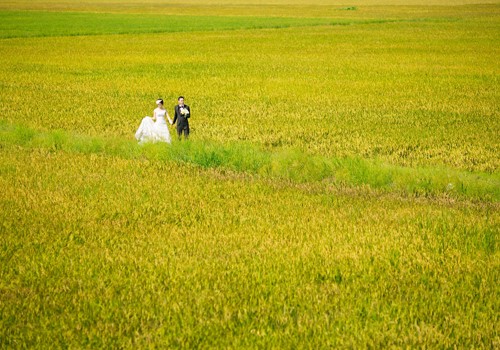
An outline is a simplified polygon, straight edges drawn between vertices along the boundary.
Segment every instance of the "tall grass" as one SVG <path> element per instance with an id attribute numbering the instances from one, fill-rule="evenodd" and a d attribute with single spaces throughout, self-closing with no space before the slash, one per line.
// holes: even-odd
<path id="1" fill-rule="evenodd" d="M 498 138 L 499 122 L 497 104 L 495 49 L 498 45 L 495 20 L 483 11 L 473 12 L 473 19 L 464 19 L 457 8 L 454 16 L 443 22 L 438 17 L 423 21 L 393 22 L 383 16 L 373 19 L 386 23 L 362 25 L 355 21 L 349 26 L 315 26 L 281 29 L 225 30 L 226 21 L 238 21 L 220 16 L 211 23 L 195 20 L 181 26 L 171 25 L 173 29 L 200 25 L 200 31 L 134 34 L 134 19 L 129 21 L 130 35 L 105 35 L 115 30 L 122 15 L 108 21 L 105 14 L 82 14 L 81 25 L 97 23 L 96 32 L 103 35 L 73 37 L 64 35 L 73 31 L 64 14 L 48 14 L 46 19 L 61 36 L 4 39 L 0 41 L 2 98 L 0 113 L 2 119 L 44 130 L 63 129 L 82 134 L 126 137 L 136 128 L 141 117 L 151 114 L 155 99 L 162 96 L 170 113 L 177 96 L 183 93 L 195 112 L 193 129 L 199 138 L 218 142 L 243 141 L 262 145 L 271 153 L 284 147 L 337 158 L 377 158 L 386 163 L 410 167 L 442 167 L 493 173 L 500 169 Z M 31 23 L 25 30 L 34 35 L 43 35 L 51 26 L 36 27 L 35 14 L 28 12 L 17 15 Z M 169 30 L 170 24 L 159 17 L 150 25 Z M 23 21 L 5 21 L 14 28 Z M 54 18 L 60 18 L 65 25 L 58 25 Z M 294 18 L 299 25 L 303 18 Z M 130 16 L 141 22 L 140 16 Z"/>
<path id="2" fill-rule="evenodd" d="M 221 169 L 265 177 L 285 179 L 299 183 L 325 181 L 336 185 L 358 186 L 365 185 L 388 192 L 392 191 L 420 196 L 446 195 L 452 197 L 460 197 L 491 201 L 500 201 L 500 175 L 460 171 L 443 167 L 425 168 L 413 168 L 390 165 L 374 159 L 352 158 L 336 158 L 307 154 L 296 149 L 283 149 L 279 151 L 271 152 L 250 143 L 236 142 L 219 143 L 207 140 L 174 141 L 171 145 L 163 143 L 139 145 L 133 140 L 122 138 L 89 137 L 60 130 L 49 132 L 39 132 L 21 125 L 12 126 L 4 122 L 0 124 L 0 143 L 21 145 L 30 148 L 41 148 L 85 154 L 101 154 L 121 157 L 127 159 L 145 158 L 156 161 L 186 163 L 205 168 Z"/>
<path id="3" fill-rule="evenodd" d="M 498 270 L 498 203 L 446 200 L 401 196 L 360 188 L 339 187 L 229 174 L 224 171 L 159 160 L 168 148 L 153 144 L 142 148 L 131 143 L 127 148 L 141 151 L 136 159 L 109 155 L 103 147 L 100 153 L 79 153 L 71 150 L 70 139 L 58 134 L 56 149 L 0 143 L 0 347 L 142 348 L 155 347 L 180 348 L 296 348 L 485 347 L 494 347 L 497 338 Z M 213 148 L 205 157 L 191 149 L 202 146 L 195 141 L 171 145 L 210 166 L 214 164 Z"/>
<path id="4" fill-rule="evenodd" d="M 312 348 L 498 348 L 499 245 L 499 190 L 498 5 L 449 6 L 481 0 L 427 0 L 435 6 L 372 6 L 380 0 L 367 0 L 348 11 L 328 0 L 218 0 L 188 0 L 181 2 L 141 0 L 129 1 L 18 0 L 0 3 L 0 9 L 44 9 L 38 12 L 0 11 L 0 310 L 0 348 Z M 193 112 L 191 141 L 140 145 L 132 137 L 141 117 L 149 114 L 159 96 L 173 104 L 179 94 L 185 94 Z"/>

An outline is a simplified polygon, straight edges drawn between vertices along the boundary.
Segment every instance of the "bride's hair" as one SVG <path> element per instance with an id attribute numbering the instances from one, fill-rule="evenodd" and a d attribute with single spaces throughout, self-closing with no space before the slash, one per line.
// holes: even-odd
<path id="1" fill-rule="evenodd" d="M 157 104 L 161 103 L 163 105 L 164 104 L 162 99 L 157 99 L 156 101 L 156 105 Z"/>

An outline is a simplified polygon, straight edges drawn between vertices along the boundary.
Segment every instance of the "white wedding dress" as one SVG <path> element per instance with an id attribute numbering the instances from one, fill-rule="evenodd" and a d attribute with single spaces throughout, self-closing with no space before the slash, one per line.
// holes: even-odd
<path id="1" fill-rule="evenodd" d="M 164 109 L 156 108 L 154 111 L 155 121 L 149 116 L 144 117 L 134 137 L 142 144 L 146 142 L 164 142 L 171 143 L 171 138 L 166 119 L 165 119 L 167 111 Z"/>

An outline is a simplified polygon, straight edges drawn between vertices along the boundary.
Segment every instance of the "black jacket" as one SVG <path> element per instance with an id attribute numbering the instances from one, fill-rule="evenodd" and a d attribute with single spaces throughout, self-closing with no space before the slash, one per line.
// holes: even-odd
<path id="1" fill-rule="evenodd" d="M 190 108 L 188 105 L 184 105 L 184 108 L 188 110 L 189 114 L 185 116 L 180 114 L 180 106 L 176 105 L 174 109 L 176 109 L 175 110 L 173 122 L 174 125 L 177 121 L 177 126 L 178 128 L 189 127 L 188 118 L 192 117 L 191 116 Z"/>

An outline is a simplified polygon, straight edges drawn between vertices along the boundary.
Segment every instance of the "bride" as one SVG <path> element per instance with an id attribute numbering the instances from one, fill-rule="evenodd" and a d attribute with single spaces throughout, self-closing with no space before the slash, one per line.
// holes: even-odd
<path id="1" fill-rule="evenodd" d="M 167 118 L 170 124 L 172 124 L 172 121 L 163 105 L 163 100 L 159 98 L 156 102 L 158 107 L 154 110 L 153 114 L 153 118 L 148 116 L 144 117 L 134 137 L 139 141 L 140 144 L 147 142 L 164 142 L 171 143 L 171 138 L 167 123 L 165 117 Z"/>

